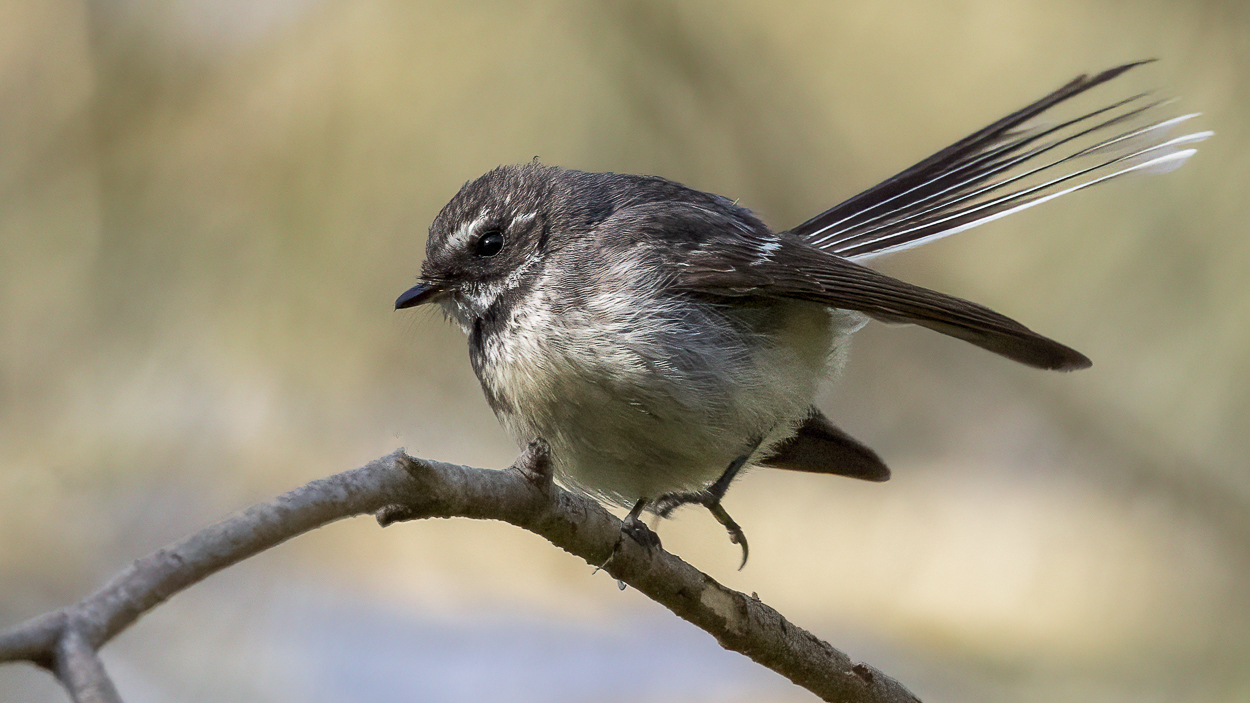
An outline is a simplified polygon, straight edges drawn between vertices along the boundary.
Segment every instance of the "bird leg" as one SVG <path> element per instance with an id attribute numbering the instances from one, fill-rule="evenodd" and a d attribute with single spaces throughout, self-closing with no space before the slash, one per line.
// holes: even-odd
<path id="1" fill-rule="evenodd" d="M 650 499 L 642 498 L 636 503 L 623 521 L 621 530 L 622 536 L 628 536 L 636 542 L 645 547 L 652 548 L 661 546 L 660 540 L 657 534 L 648 527 L 641 519 L 641 515 Z"/>
<path id="2" fill-rule="evenodd" d="M 641 519 L 641 515 L 650 500 L 643 497 L 636 503 L 623 521 L 620 534 L 607 560 L 595 569 L 595 573 L 606 568 L 615 556 L 626 536 L 646 548 L 658 548 L 662 546 L 657 534 L 648 527 Z M 618 580 L 618 586 L 622 591 L 625 587 L 625 583 Z"/>
<path id="3" fill-rule="evenodd" d="M 749 459 L 750 453 L 735 458 L 718 479 L 705 490 L 693 492 L 665 494 L 655 501 L 654 512 L 665 519 L 675 510 L 683 505 L 696 504 L 704 506 L 728 532 L 731 543 L 740 545 L 742 549 L 742 559 L 739 569 L 745 567 L 749 554 L 749 547 L 743 530 L 732 518 L 722 506 L 721 501 L 733 481 Z"/>

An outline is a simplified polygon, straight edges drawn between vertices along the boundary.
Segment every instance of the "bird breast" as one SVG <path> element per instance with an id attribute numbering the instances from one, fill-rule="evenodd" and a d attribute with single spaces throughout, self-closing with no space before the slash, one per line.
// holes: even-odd
<path id="1" fill-rule="evenodd" d="M 571 287 L 560 281 L 544 281 L 499 324 L 493 334 L 481 335 L 474 365 L 489 401 L 508 432 L 522 445 L 540 436 L 549 443 L 558 478 L 568 486 L 621 505 L 675 491 L 698 490 L 717 478 L 738 456 L 758 456 L 790 435 L 807 414 L 820 381 L 840 365 L 848 334 L 864 324 L 861 316 L 802 301 L 735 301 L 732 307 L 661 290 L 643 278 L 625 276 L 630 285 Z"/>

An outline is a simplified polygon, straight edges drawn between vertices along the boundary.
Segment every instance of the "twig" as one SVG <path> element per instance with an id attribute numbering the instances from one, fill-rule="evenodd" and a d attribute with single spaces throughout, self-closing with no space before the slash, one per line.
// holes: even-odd
<path id="1" fill-rule="evenodd" d="M 371 513 L 384 525 L 398 521 L 439 517 L 460 517 L 501 520 L 543 536 L 557 546 L 603 569 L 712 635 L 725 648 L 742 653 L 828 701 L 852 703 L 912 703 L 918 700 L 895 680 L 841 652 L 790 622 L 759 600 L 727 588 L 670 553 L 621 538 L 621 522 L 594 501 L 553 485 L 544 446 L 531 446 L 510 470 L 494 471 L 413 458 L 399 450 L 354 470 L 316 481 L 241 512 L 135 562 L 105 586 L 78 603 L 37 617 L 0 634 L 0 661 L 31 661 L 52 671 L 77 701 L 113 703 L 121 700 L 96 655 L 100 647 L 165 599 L 211 574 L 295 536 L 342 518 Z"/>

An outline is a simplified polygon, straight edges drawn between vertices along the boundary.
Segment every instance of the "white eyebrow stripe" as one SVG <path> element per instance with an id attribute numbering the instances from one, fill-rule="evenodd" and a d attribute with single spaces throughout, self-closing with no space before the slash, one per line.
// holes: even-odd
<path id="1" fill-rule="evenodd" d="M 471 240 L 476 236 L 477 232 L 484 224 L 490 216 L 490 209 L 483 209 L 475 219 L 463 224 L 454 231 L 448 238 L 445 246 L 448 250 L 453 251 L 466 247 Z"/>

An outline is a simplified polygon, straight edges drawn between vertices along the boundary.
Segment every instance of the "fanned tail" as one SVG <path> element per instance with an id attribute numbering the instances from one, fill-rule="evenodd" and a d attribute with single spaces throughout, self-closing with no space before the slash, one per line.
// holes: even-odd
<path id="1" fill-rule="evenodd" d="M 893 177 L 845 201 L 790 230 L 814 246 L 843 257 L 860 259 L 921 245 L 1128 173 L 1170 171 L 1196 152 L 1192 145 L 1211 136 L 1207 130 L 1169 138 L 1172 129 L 1195 117 L 1197 113 L 1162 119 L 1153 117 L 1164 101 L 1149 101 L 1147 94 L 1138 94 L 1057 124 L 1028 128 L 1023 126 L 1055 106 L 1144 62 L 1138 62 L 1110 69 L 1094 76 L 1081 76 L 1040 100 L 988 126 Z"/>

